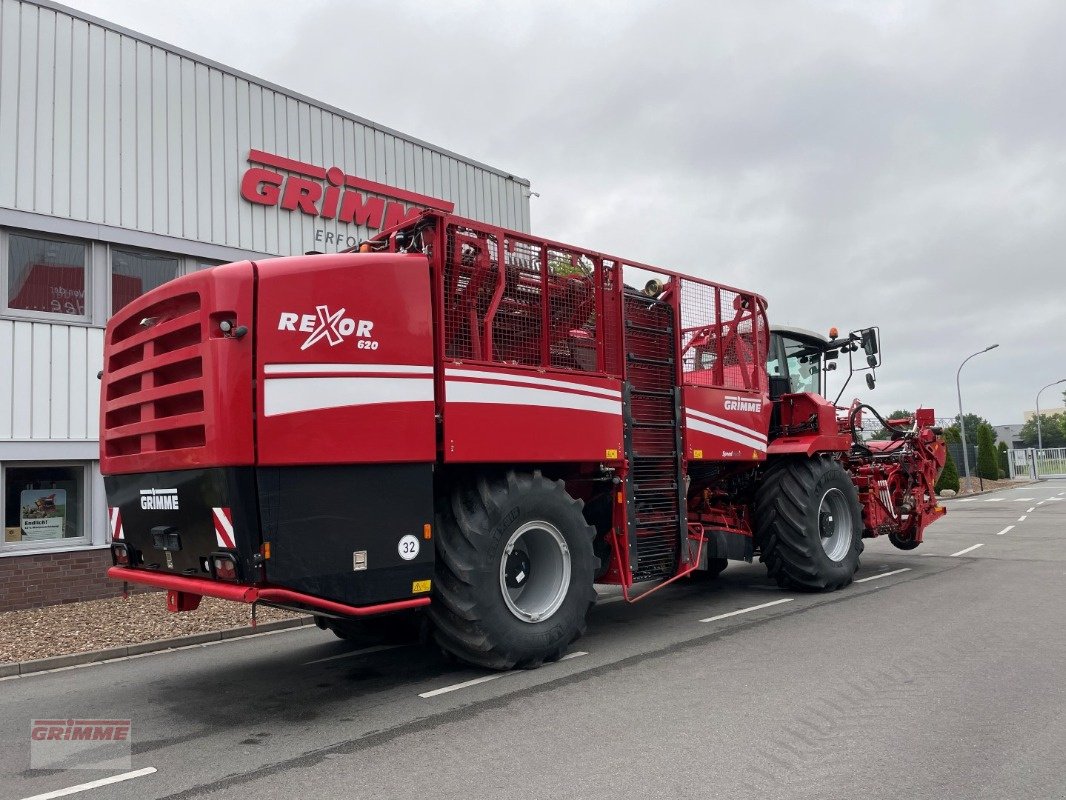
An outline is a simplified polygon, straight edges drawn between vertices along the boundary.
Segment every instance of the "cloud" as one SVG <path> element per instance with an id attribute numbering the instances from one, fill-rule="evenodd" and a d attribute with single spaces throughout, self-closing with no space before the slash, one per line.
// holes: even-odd
<path id="1" fill-rule="evenodd" d="M 753 289 L 768 297 L 773 321 L 812 328 L 881 326 L 885 362 L 871 402 L 887 410 L 925 403 L 945 416 L 956 412 L 955 372 L 964 357 L 996 341 L 1001 347 L 971 362 L 963 373 L 965 406 L 997 423 L 1019 422 L 1041 386 L 1066 374 L 1066 317 L 1062 260 L 1066 254 L 1066 106 L 1061 102 L 1066 60 L 1058 35 L 1066 22 L 1066 6 L 1052 2 L 755 2 L 421 3 L 410 1 L 286 5 L 189 3 L 182 10 L 120 0 L 83 2 L 87 10 L 533 180 L 533 227 L 539 233 Z"/>

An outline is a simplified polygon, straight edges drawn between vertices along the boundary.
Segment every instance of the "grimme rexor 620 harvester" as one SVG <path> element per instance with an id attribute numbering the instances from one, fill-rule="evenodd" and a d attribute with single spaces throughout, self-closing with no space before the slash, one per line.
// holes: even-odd
<path id="1" fill-rule="evenodd" d="M 823 380 L 839 364 L 871 370 L 880 363 L 876 328 L 831 338 L 768 326 L 765 298 L 752 292 L 436 212 L 429 212 L 348 252 L 227 264 L 173 280 L 125 306 L 108 324 L 102 390 L 101 457 L 112 523 L 113 579 L 167 589 L 170 611 L 193 610 L 204 596 L 307 610 L 343 638 L 370 621 L 387 627 L 417 619 L 447 653 L 495 669 L 556 660 L 581 633 L 598 584 L 620 584 L 631 602 L 678 578 L 716 576 L 730 559 L 760 558 L 780 585 L 797 590 L 836 590 L 852 581 L 865 538 L 886 534 L 902 549 L 918 546 L 926 526 L 940 514 L 933 487 L 946 455 L 930 409 L 885 422 L 891 440 L 867 443 L 859 433 L 865 406 L 840 406 L 823 396 Z"/>

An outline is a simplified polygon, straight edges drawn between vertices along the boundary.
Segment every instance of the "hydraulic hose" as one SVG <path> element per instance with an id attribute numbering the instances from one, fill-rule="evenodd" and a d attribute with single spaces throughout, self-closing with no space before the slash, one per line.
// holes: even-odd
<path id="1" fill-rule="evenodd" d="M 856 416 L 860 415 L 863 409 L 869 410 L 873 415 L 882 425 L 888 431 L 902 435 L 906 435 L 909 431 L 892 425 L 877 412 L 873 407 L 866 404 L 859 404 L 852 411 L 849 417 L 849 425 L 854 445 L 863 450 L 868 454 L 872 453 L 863 443 L 859 437 L 855 422 Z"/>

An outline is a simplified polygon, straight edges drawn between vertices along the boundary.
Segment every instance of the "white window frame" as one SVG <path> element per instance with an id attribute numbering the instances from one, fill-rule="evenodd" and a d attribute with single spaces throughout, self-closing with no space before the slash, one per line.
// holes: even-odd
<path id="1" fill-rule="evenodd" d="M 8 468 L 61 467 L 75 467 L 81 469 L 81 482 L 80 488 L 82 501 L 81 528 L 83 532 L 82 536 L 47 540 L 11 542 L 0 541 L 0 556 L 87 549 L 94 544 L 94 532 L 92 524 L 94 517 L 95 495 L 93 462 L 73 460 L 35 461 L 8 460 L 0 463 L 0 486 L 4 487 L 0 494 L 0 518 L 6 522 L 7 472 Z"/>
<path id="2" fill-rule="evenodd" d="M 96 252 L 99 248 L 99 244 L 92 240 L 16 228 L 0 228 L 0 285 L 4 294 L 0 300 L 0 312 L 4 317 L 32 321 L 63 322 L 71 324 L 90 325 L 93 320 L 94 265 Z M 79 244 L 85 247 L 84 276 L 83 284 L 85 295 L 84 300 L 85 314 L 80 315 L 38 311 L 10 307 L 10 235 L 44 240 Z"/>

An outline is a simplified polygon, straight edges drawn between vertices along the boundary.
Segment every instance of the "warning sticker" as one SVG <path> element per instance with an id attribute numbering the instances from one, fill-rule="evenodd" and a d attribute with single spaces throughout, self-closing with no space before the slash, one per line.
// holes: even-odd
<path id="1" fill-rule="evenodd" d="M 413 581 L 412 586 L 412 593 L 423 593 L 431 591 L 431 580 L 427 579 L 425 580 Z"/>

